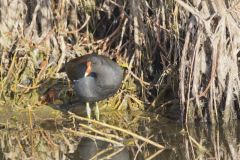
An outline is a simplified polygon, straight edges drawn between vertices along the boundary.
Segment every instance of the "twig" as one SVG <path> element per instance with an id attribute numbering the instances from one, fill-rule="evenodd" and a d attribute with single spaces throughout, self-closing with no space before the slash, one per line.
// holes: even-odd
<path id="1" fill-rule="evenodd" d="M 116 135 L 104 133 L 99 131 L 99 130 L 94 129 L 84 124 L 79 124 L 80 126 L 88 129 L 96 133 L 106 137 L 113 138 L 114 138 L 121 141 L 124 139 Z"/>
<path id="2" fill-rule="evenodd" d="M 161 153 L 162 151 L 163 153 L 164 149 L 162 149 L 156 152 L 152 155 L 145 160 L 151 160 Z"/>
<path id="3" fill-rule="evenodd" d="M 114 144 L 118 146 L 125 146 L 123 144 L 114 140 L 109 139 L 104 137 L 93 135 L 78 131 L 77 131 L 67 128 L 64 127 L 63 129 L 67 131 L 75 134 L 78 135 L 86 137 L 95 139 L 108 142 Z"/>
<path id="4" fill-rule="evenodd" d="M 86 121 L 100 125 L 104 126 L 105 127 L 111 128 L 112 129 L 117 130 L 121 132 L 125 133 L 132 136 L 133 137 L 139 139 L 152 145 L 156 147 L 161 149 L 165 148 L 165 147 L 155 142 L 141 136 L 134 133 L 130 131 L 126 130 L 125 129 L 114 126 L 104 123 L 94 120 L 78 116 L 73 113 L 69 112 L 68 112 L 71 116 L 77 119 Z"/>

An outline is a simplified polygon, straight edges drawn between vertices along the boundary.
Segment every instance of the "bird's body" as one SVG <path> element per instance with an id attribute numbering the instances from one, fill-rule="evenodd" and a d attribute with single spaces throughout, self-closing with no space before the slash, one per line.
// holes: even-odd
<path id="1" fill-rule="evenodd" d="M 80 101 L 85 102 L 96 102 L 107 98 L 115 94 L 119 88 L 123 79 L 123 72 L 119 65 L 115 62 L 105 56 L 94 54 L 88 54 L 81 57 L 76 58 L 67 62 L 65 66 L 65 70 L 70 80 L 73 82 L 74 88 L 78 96 Z"/>

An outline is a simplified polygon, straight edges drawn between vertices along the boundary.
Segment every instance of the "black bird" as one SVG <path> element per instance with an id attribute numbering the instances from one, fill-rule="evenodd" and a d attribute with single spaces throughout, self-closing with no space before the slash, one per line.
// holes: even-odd
<path id="1" fill-rule="evenodd" d="M 107 57 L 102 55 L 92 54 L 88 54 L 71 60 L 65 64 L 65 70 L 69 78 L 73 83 L 74 88 L 81 102 L 86 102 L 86 108 L 88 117 L 91 118 L 91 110 L 88 102 L 96 102 L 105 99 L 115 94 L 118 90 L 120 86 L 123 79 L 123 72 L 121 68 L 118 64 Z M 96 104 L 96 108 L 95 113 L 98 120 L 99 118 L 99 109 L 97 103 Z"/>

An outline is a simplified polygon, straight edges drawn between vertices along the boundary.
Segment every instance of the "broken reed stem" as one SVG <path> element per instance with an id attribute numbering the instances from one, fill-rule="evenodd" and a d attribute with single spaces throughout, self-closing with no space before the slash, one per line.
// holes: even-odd
<path id="1" fill-rule="evenodd" d="M 78 131 L 77 131 L 67 128 L 64 127 L 63 129 L 67 131 L 75 134 L 78 135 L 86 137 L 95 139 L 108 142 L 114 144 L 118 146 L 125 146 L 123 144 L 114 140 L 109 139 L 104 137 L 93 135 Z"/>
<path id="2" fill-rule="evenodd" d="M 116 135 L 105 133 L 102 132 L 96 129 L 90 127 L 84 124 L 79 124 L 81 127 L 89 129 L 89 130 L 101 135 L 107 137 L 114 138 L 121 141 L 124 139 Z"/>
<path id="3" fill-rule="evenodd" d="M 152 160 L 153 159 L 158 155 L 164 151 L 164 149 L 162 149 L 156 152 L 152 155 L 149 157 L 145 159 L 147 160 Z"/>
<path id="4" fill-rule="evenodd" d="M 104 159 L 111 159 L 116 155 L 121 152 L 126 148 L 123 147 L 114 152 L 110 154 L 105 156 L 105 157 L 102 158 Z"/>
<path id="5" fill-rule="evenodd" d="M 94 120 L 90 119 L 75 115 L 74 113 L 70 112 L 68 112 L 71 116 L 77 119 L 93 123 L 106 127 L 122 132 L 132 136 L 133 137 L 137 139 L 141 140 L 150 144 L 160 149 L 164 149 L 165 147 L 155 142 L 141 136 L 134 133 L 130 131 L 126 130 L 125 129 L 114 126 L 104 123 Z"/>
<path id="6" fill-rule="evenodd" d="M 109 148 L 103 150 L 99 152 L 90 159 L 91 160 L 96 160 L 98 156 L 99 158 L 102 154 L 103 155 L 109 151 L 113 150 L 113 147 L 109 147 Z"/>

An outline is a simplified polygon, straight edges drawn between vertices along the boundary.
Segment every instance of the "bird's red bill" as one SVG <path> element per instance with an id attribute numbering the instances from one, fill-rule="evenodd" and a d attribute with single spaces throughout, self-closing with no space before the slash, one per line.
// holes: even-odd
<path id="1" fill-rule="evenodd" d="M 91 73 L 92 69 L 92 65 L 91 61 L 87 61 L 86 64 L 87 67 L 84 75 L 86 77 Z"/>

